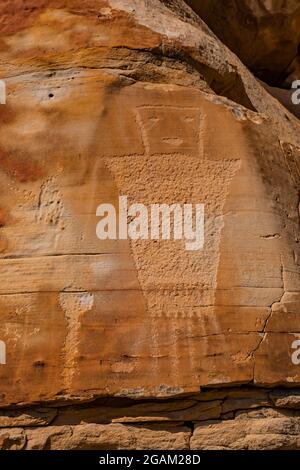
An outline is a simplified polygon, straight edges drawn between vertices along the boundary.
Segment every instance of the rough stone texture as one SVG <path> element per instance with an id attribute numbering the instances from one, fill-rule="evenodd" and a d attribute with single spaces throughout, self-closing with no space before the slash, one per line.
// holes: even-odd
<path id="1" fill-rule="evenodd" d="M 300 415 L 296 416 L 285 412 L 262 408 L 260 411 L 242 412 L 232 420 L 199 423 L 196 427 L 190 442 L 191 449 L 204 450 L 276 450 L 300 450 L 300 440 L 299 436 L 300 428 Z"/>
<path id="2" fill-rule="evenodd" d="M 55 417 L 57 413 L 55 409 L 48 409 L 39 408 L 32 410 L 22 410 L 10 410 L 6 411 L 1 409 L 0 420 L 0 428 L 16 427 L 20 426 L 40 426 L 47 425 L 51 423 Z"/>
<path id="3" fill-rule="evenodd" d="M 199 389 L 247 384 L 262 387 L 300 386 L 300 366 L 291 362 L 293 340 L 300 338 L 299 309 L 300 287 L 299 240 L 300 122 L 274 99 L 228 49 L 210 31 L 180 0 L 170 9 L 167 2 L 136 0 L 48 0 L 10 1 L 0 3 L 0 77 L 7 82 L 7 105 L 0 105 L 0 226 L 0 340 L 7 344 L 7 362 L 0 365 L 2 421 L 1 438 L 2 448 L 148 448 L 188 448 L 194 422 L 201 422 L 192 437 L 191 446 L 211 446 L 202 434 L 234 428 L 244 433 L 244 423 L 252 414 L 236 417 L 236 410 L 276 406 L 276 400 L 252 388 L 243 397 L 221 390 L 199 395 Z M 96 236 L 96 207 L 103 202 L 118 204 L 118 194 L 128 195 L 130 203 L 205 203 L 206 220 L 204 250 L 187 252 L 183 241 L 99 241 Z M 95 409 L 78 410 L 79 404 L 109 396 L 113 403 L 93 404 Z M 254 419 L 253 447 L 272 446 L 256 437 Z M 128 409 L 127 403 L 118 404 L 121 398 L 139 400 Z M 54 407 L 55 413 L 35 410 L 41 406 Z M 222 417 L 226 420 L 209 425 L 206 421 Z M 223 447 L 232 447 L 230 436 L 224 440 Z M 141 399 L 150 401 L 148 408 L 139 404 Z M 291 415 L 284 418 L 294 426 Z M 245 446 L 243 434 L 239 445 Z"/>
<path id="4" fill-rule="evenodd" d="M 291 81 L 300 77 L 300 5 L 298 0 L 185 0 L 226 45 L 240 57 L 243 62 L 255 73 L 270 84 L 277 85 L 290 85 Z"/>
<path id="5" fill-rule="evenodd" d="M 7 450 L 93 450 L 140 449 L 171 450 L 190 449 L 194 450 L 211 449 L 299 449 L 300 403 L 297 391 L 259 389 L 252 387 L 241 387 L 206 391 L 181 398 L 154 400 L 139 400 L 115 398 L 99 399 L 91 403 L 55 407 L 42 410 L 33 406 L 31 410 L 19 409 L 21 419 L 17 418 L 15 410 L 0 410 L 0 447 Z"/>
<path id="6" fill-rule="evenodd" d="M 121 422 L 127 423 L 136 422 L 149 422 L 182 421 L 186 422 L 196 420 L 205 420 L 218 418 L 221 414 L 222 409 L 220 400 L 199 402 L 195 396 L 185 400 L 174 400 L 170 402 L 155 403 L 151 402 L 147 403 L 140 403 L 116 407 L 113 402 L 101 406 L 79 407 L 65 407 L 59 411 L 58 415 L 54 422 L 55 425 L 70 424 L 77 424 L 83 421 L 89 423 L 98 423 Z"/>
<path id="7" fill-rule="evenodd" d="M 141 428 L 137 426 L 127 426 L 119 424 L 112 424 L 104 426 L 95 424 L 87 424 L 75 426 L 58 426 L 60 427 L 51 426 L 44 429 L 33 429 L 26 432 L 27 443 L 26 450 L 107 450 L 129 450 L 158 449 L 156 450 L 181 449 L 188 449 L 190 430 L 186 427 L 161 428 L 158 426 L 152 426 Z"/>
<path id="8" fill-rule="evenodd" d="M 300 392 L 299 390 L 293 391 L 295 392 L 282 390 L 280 391 L 275 391 L 270 394 L 270 397 L 276 407 L 282 408 L 286 408 L 299 409 L 300 407 Z"/>
<path id="9" fill-rule="evenodd" d="M 11 429 L 1 429 L 0 432 L 0 446 L 1 450 L 24 450 L 26 443 L 26 438 L 24 430 L 20 428 L 15 428 Z"/>

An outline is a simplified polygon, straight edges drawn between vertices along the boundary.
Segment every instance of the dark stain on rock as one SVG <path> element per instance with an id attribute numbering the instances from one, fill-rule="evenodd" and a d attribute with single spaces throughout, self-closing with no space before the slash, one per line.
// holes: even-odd
<path id="1" fill-rule="evenodd" d="M 13 122 L 16 116 L 14 111 L 7 105 L 5 106 L 0 106 L 0 125 L 3 124 L 9 124 Z"/>
<path id="2" fill-rule="evenodd" d="M 33 365 L 35 368 L 39 369 L 43 369 L 46 365 L 44 361 L 35 361 Z"/>
<path id="3" fill-rule="evenodd" d="M 4 227 L 6 225 L 7 219 L 7 214 L 6 210 L 0 207 L 0 228 Z"/>
<path id="4" fill-rule="evenodd" d="M 11 177 L 22 183 L 31 182 L 36 181 L 41 178 L 43 174 L 42 170 L 38 164 L 33 161 L 29 161 L 28 157 L 24 152 L 24 154 L 8 152 L 0 148 L 0 170 L 1 170 Z"/>

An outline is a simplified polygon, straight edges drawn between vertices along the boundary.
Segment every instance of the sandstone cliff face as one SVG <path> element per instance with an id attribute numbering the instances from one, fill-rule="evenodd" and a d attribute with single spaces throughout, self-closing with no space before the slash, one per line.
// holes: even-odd
<path id="1" fill-rule="evenodd" d="M 283 395 L 280 387 L 297 387 L 300 383 L 300 366 L 292 358 L 296 341 L 300 338 L 299 319 L 300 280 L 299 241 L 300 122 L 268 94 L 241 63 L 182 2 L 121 0 L 33 0 L 0 2 L 0 39 L 1 47 L 0 76 L 7 84 L 7 103 L 0 106 L 0 184 L 1 192 L 0 267 L 0 340 L 6 344 L 6 364 L 0 364 L 1 395 L 0 440 L 3 448 L 214 448 L 298 448 L 300 442 L 293 437 L 299 423 L 297 392 Z M 96 238 L 96 207 L 103 202 L 118 205 L 119 195 L 127 195 L 131 203 L 205 203 L 205 249 L 186 252 L 183 240 L 159 242 L 155 240 L 103 240 Z M 252 430 L 245 434 L 245 422 Z M 222 435 L 222 441 L 210 436 Z"/>

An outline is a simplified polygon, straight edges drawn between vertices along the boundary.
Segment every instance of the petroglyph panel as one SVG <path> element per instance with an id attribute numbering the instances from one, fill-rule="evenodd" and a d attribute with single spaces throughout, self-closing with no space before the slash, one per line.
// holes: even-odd
<path id="1" fill-rule="evenodd" d="M 31 77 L 26 86 L 15 77 L 10 82 L 10 118 L 5 118 L 0 130 L 1 152 L 0 184 L 1 192 L 0 228 L 2 244 L 0 260 L 0 307 L 1 311 L 0 340 L 6 343 L 6 364 L 0 364 L 2 404 L 75 398 L 83 399 L 101 395 L 144 396 L 165 396 L 197 390 L 202 386 L 253 380 L 254 353 L 262 341 L 261 335 L 270 314 L 270 305 L 281 298 L 283 292 L 281 261 L 275 254 L 286 252 L 285 240 L 258 238 L 265 234 L 279 232 L 279 226 L 255 165 L 243 128 L 246 124 L 237 120 L 231 109 L 208 100 L 201 92 L 176 85 L 137 83 L 122 87 L 116 86 L 116 79 L 94 70 L 76 72 L 67 84 L 61 72 L 53 77 Z M 156 241 L 98 240 L 96 236 L 96 207 L 103 202 L 118 205 L 118 197 L 128 195 L 129 203 L 204 204 L 206 221 L 204 250 L 186 252 L 184 240 Z M 257 252 L 251 247 L 258 236 Z M 244 259 L 245 269 L 240 268 L 240 259 Z M 54 96 L 49 100 L 49 87 Z M 25 126 L 30 117 L 31 128 Z M 28 155 L 21 151 L 30 148 Z"/>

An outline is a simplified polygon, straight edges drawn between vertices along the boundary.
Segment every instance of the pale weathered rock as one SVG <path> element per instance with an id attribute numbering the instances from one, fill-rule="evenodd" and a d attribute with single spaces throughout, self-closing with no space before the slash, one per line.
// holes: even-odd
<path id="1" fill-rule="evenodd" d="M 24 430 L 20 428 L 14 428 L 12 429 L 0 429 L 0 449 L 3 450 L 23 450 L 26 444 L 26 438 Z"/>
<path id="2" fill-rule="evenodd" d="M 92 424 L 86 424 L 73 427 L 69 426 L 50 426 L 46 428 L 36 429 L 26 431 L 27 443 L 26 450 L 115 450 L 134 449 L 139 450 L 146 449 L 165 450 L 188 449 L 190 431 L 187 427 L 169 428 L 161 428 L 158 426 L 137 427 L 139 426 L 127 426 L 119 424 L 104 425 Z"/>
<path id="3" fill-rule="evenodd" d="M 292 391 L 294 390 L 282 390 L 278 391 L 273 391 L 270 393 L 270 397 L 276 407 L 281 408 L 296 409 L 300 409 L 300 391 L 298 390 Z"/>
<path id="4" fill-rule="evenodd" d="M 238 60 L 180 0 L 173 11 L 160 1 L 82 0 L 31 0 L 29 9 L 22 0 L 0 3 L 0 76 L 7 84 L 7 103 L 0 106 L 0 313 L 0 340 L 6 344 L 6 364 L 0 364 L 1 407 L 21 407 L 76 405 L 106 397 L 111 399 L 192 400 L 191 407 L 160 403 L 107 410 L 76 411 L 73 422 L 69 410 L 59 410 L 56 425 L 26 430 L 27 448 L 45 449 L 80 448 L 189 448 L 190 429 L 174 424 L 218 418 L 223 410 L 227 422 L 212 424 L 223 436 L 218 445 L 231 448 L 230 429 L 239 436 L 241 418 L 229 419 L 238 409 L 271 404 L 267 396 L 231 395 L 223 387 L 247 384 L 271 387 L 300 386 L 300 365 L 292 360 L 293 343 L 299 336 L 298 308 L 300 295 L 299 237 L 300 122 L 272 97 Z M 129 204 L 205 203 L 205 242 L 203 250 L 187 251 L 183 240 L 99 240 L 96 236 L 96 208 L 102 203 L 119 204 L 119 195 L 127 195 Z M 22 417 L 17 427 L 5 432 L 2 447 L 23 447 Z M 210 432 L 210 426 L 197 426 L 192 445 L 211 446 L 200 429 Z M 254 428 L 253 439 L 242 436 L 241 444 L 252 448 L 272 445 L 256 436 Z M 171 421 L 168 427 L 141 426 L 138 422 Z M 213 387 L 222 389 L 196 397 L 199 390 Z M 285 445 L 298 447 L 298 441 L 285 440 Z M 100 424 L 104 422 L 135 422 L 134 426 L 117 423 Z M 295 426 L 289 415 L 284 423 Z"/>
<path id="5" fill-rule="evenodd" d="M 300 417 L 286 416 L 287 415 L 268 411 L 262 411 L 242 414 L 233 420 L 202 423 L 196 427 L 191 440 L 191 449 L 195 449 L 200 450 L 205 449 L 209 450 L 226 449 L 236 450 L 240 449 L 249 450 L 288 450 L 300 448 L 300 440 L 299 436 L 300 428 Z"/>
<path id="6" fill-rule="evenodd" d="M 0 410 L 0 428 L 12 427 L 33 426 L 37 426 L 48 425 L 52 422 L 55 417 L 57 413 L 55 409 L 36 409 L 32 410 L 10 410 L 6 411 L 4 410 Z"/>

